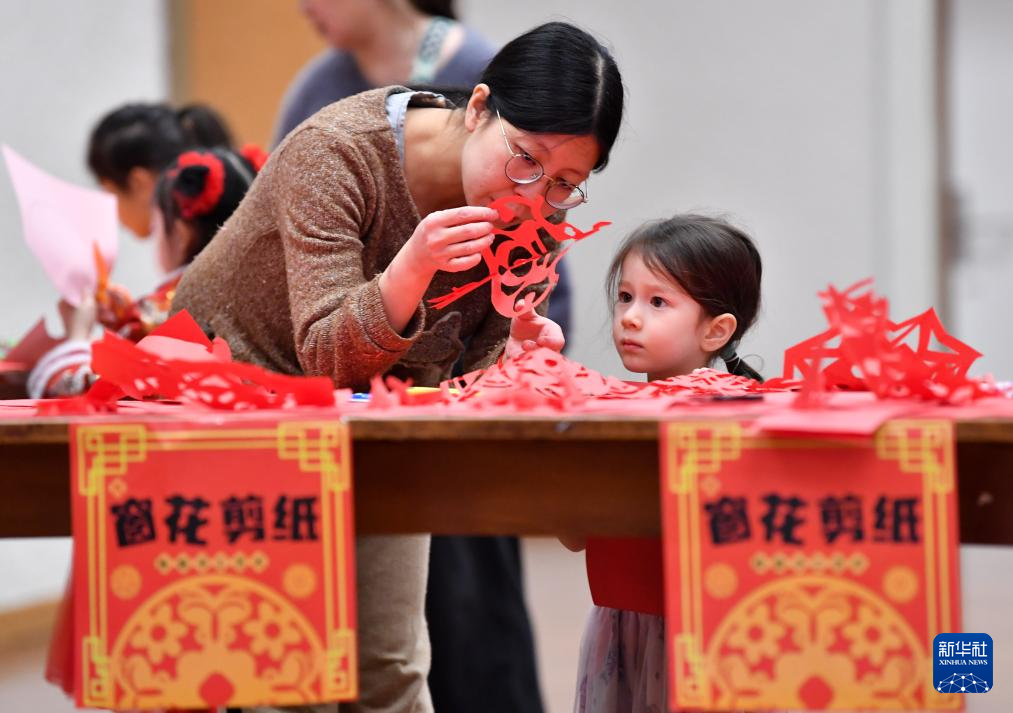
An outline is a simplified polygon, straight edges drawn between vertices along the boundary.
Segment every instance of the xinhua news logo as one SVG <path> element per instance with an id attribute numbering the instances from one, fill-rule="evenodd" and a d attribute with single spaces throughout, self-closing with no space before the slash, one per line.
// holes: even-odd
<path id="1" fill-rule="evenodd" d="M 990 691 L 993 686 L 993 640 L 988 634 L 978 633 L 941 633 L 934 638 L 933 683 L 937 691 L 944 693 L 982 693 Z"/>

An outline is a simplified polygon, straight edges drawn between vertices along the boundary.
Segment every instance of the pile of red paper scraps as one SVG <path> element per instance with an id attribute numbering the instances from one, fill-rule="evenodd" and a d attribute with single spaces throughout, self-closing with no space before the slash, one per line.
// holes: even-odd
<path id="1" fill-rule="evenodd" d="M 496 411 L 523 412 L 541 408 L 562 412 L 587 411 L 591 407 L 606 407 L 617 402 L 650 402 L 662 409 L 670 405 L 704 399 L 745 398 L 770 390 L 758 381 L 710 369 L 698 369 L 692 373 L 654 382 L 630 382 L 604 375 L 549 349 L 539 348 L 500 361 L 489 368 L 443 382 L 439 391 L 420 394 L 411 392 L 408 384 L 392 377 L 373 379 L 369 409 L 383 410 L 399 406 L 445 405 L 452 411 Z"/>
<path id="2" fill-rule="evenodd" d="M 253 365 L 232 361 L 229 347 L 223 339 L 209 340 L 188 313 L 180 312 L 136 344 L 109 332 L 92 345 L 92 369 L 99 378 L 85 395 L 71 398 L 47 400 L 38 402 L 38 415 L 73 414 L 115 412 L 117 401 L 125 396 L 140 400 L 155 399 L 174 401 L 210 409 L 231 411 L 306 406 L 334 406 L 335 392 L 330 378 L 284 376 Z"/>

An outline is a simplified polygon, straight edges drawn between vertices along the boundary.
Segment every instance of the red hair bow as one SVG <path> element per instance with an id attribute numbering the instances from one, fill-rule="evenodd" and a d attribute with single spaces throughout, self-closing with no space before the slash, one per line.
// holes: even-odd
<path id="1" fill-rule="evenodd" d="M 190 220 L 209 213 L 214 210 L 222 196 L 225 185 L 225 169 L 220 159 L 212 153 L 189 151 L 180 155 L 176 162 L 176 167 L 169 174 L 175 185 L 173 195 L 180 210 L 181 217 Z M 183 191 L 178 179 L 181 173 L 188 167 L 205 167 L 203 184 L 198 191 Z M 187 185 L 188 188 L 196 187 Z"/>

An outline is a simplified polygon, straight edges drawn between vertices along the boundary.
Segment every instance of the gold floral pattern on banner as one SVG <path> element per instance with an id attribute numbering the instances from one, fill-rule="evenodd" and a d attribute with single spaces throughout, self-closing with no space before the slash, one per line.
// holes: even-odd
<path id="1" fill-rule="evenodd" d="M 289 706 L 355 699 L 358 690 L 354 585 L 354 535 L 351 493 L 351 450 L 347 426 L 341 422 L 271 421 L 258 416 L 245 419 L 241 427 L 203 421 L 75 425 L 71 427 L 75 553 L 75 637 L 78 643 L 76 697 L 80 706 L 121 709 Z"/>

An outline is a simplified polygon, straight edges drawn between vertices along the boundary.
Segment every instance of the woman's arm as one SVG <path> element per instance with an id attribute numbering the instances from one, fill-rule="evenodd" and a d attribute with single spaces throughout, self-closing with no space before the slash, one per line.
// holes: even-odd
<path id="1" fill-rule="evenodd" d="M 403 357 L 422 331 L 426 313 L 422 298 L 436 269 L 466 269 L 477 260 L 468 253 L 479 248 L 491 227 L 483 224 L 496 211 L 480 208 L 460 208 L 428 216 L 381 274 L 366 276 L 363 263 L 363 236 L 384 197 L 373 182 L 373 172 L 352 138 L 310 127 L 293 134 L 279 150 L 273 175 L 262 176 L 271 179 L 278 227 L 284 249 L 287 284 L 297 358 L 304 374 L 329 376 L 338 387 L 367 388 L 371 377 L 386 372 Z"/>
<path id="2" fill-rule="evenodd" d="M 411 237 L 396 255 L 380 278 L 379 286 L 388 320 L 395 330 L 403 329 L 417 308 L 437 271 L 458 272 L 469 270 L 482 260 L 482 252 L 492 244 L 493 220 L 497 219 L 497 212 L 490 208 L 466 206 L 432 213 L 421 221 Z"/>

